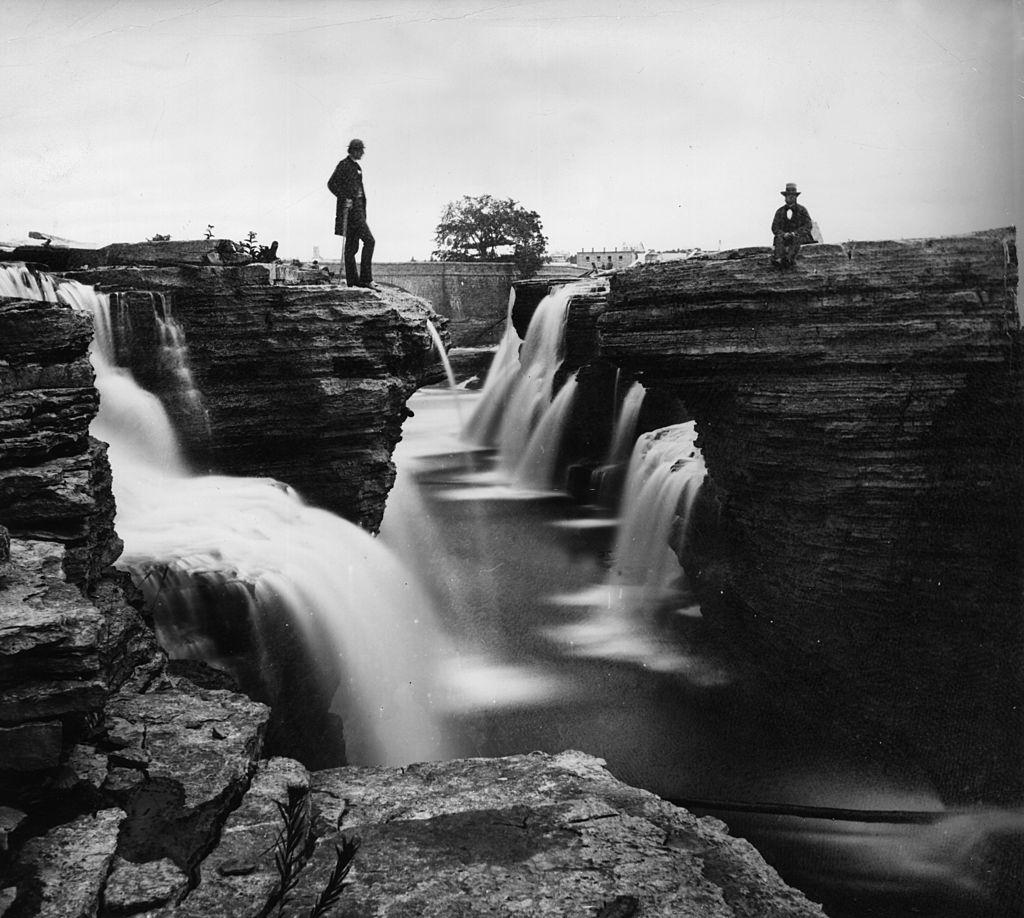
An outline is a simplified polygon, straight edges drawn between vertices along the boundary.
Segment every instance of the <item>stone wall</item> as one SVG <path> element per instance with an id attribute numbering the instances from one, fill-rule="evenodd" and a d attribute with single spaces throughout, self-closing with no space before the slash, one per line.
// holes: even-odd
<path id="1" fill-rule="evenodd" d="M 866 744 L 890 744 L 910 752 L 951 801 L 1020 801 L 1024 698 L 1022 683 L 1024 565 L 1024 396 L 1015 298 L 1017 275 L 1014 232 L 1006 230 L 953 238 L 806 247 L 794 271 L 773 269 L 766 249 L 749 250 L 703 259 L 643 266 L 613 276 L 609 306 L 598 321 L 601 353 L 648 385 L 678 394 L 695 417 L 711 480 L 696 534 L 681 550 L 688 569 L 697 576 L 705 615 L 775 678 L 835 714 Z"/>
<path id="2" fill-rule="evenodd" d="M 497 344 L 501 337 L 506 316 L 509 291 L 516 276 L 515 266 L 508 263 L 436 262 L 395 262 L 374 264 L 374 274 L 376 281 L 397 286 L 427 301 L 441 315 L 449 319 L 453 347 L 473 347 Z"/>

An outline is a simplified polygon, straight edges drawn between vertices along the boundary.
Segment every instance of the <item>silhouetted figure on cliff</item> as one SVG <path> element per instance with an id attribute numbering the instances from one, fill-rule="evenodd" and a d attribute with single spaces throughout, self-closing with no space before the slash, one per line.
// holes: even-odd
<path id="1" fill-rule="evenodd" d="M 781 267 L 790 267 L 794 265 L 801 245 L 814 243 L 812 219 L 807 209 L 796 202 L 800 193 L 794 183 L 787 183 L 785 190 L 780 193 L 784 196 L 786 203 L 776 211 L 772 225 L 772 231 L 774 239 L 774 252 L 771 263 Z"/>
<path id="2" fill-rule="evenodd" d="M 328 182 L 328 188 L 337 197 L 335 234 L 344 237 L 343 259 L 347 284 L 351 287 L 372 287 L 372 258 L 375 240 L 366 222 L 366 198 L 359 161 L 365 152 L 365 144 L 358 138 L 349 141 L 348 156 L 338 163 Z M 362 249 L 359 269 L 357 274 L 355 255 L 361 241 Z"/>

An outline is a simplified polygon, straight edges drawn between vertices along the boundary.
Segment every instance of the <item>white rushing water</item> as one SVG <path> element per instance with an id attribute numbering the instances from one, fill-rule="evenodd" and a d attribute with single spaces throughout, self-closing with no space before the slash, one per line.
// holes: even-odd
<path id="1" fill-rule="evenodd" d="M 479 404 L 464 430 L 464 438 L 472 444 L 499 448 L 499 468 L 513 485 L 522 489 L 549 489 L 555 486 L 556 463 L 566 425 L 571 415 L 576 386 L 575 374 L 555 393 L 555 379 L 563 361 L 565 330 L 571 298 L 593 287 L 593 280 L 569 283 L 554 290 L 542 299 L 533 314 L 524 341 L 517 336 L 513 324 L 514 289 L 510 297 L 505 332 L 489 371 Z"/>
<path id="2" fill-rule="evenodd" d="M 177 439 L 159 398 L 139 388 L 128 371 L 115 365 L 113 355 L 119 318 L 112 318 L 108 299 L 81 285 L 67 281 L 55 292 L 59 299 L 93 315 L 97 332 L 92 356 L 101 406 L 92 434 L 108 442 L 117 508 L 116 527 L 126 546 L 118 565 L 130 571 L 152 600 L 159 589 L 187 590 L 195 577 L 218 580 L 232 590 L 245 592 L 253 609 L 283 610 L 296 630 L 312 642 L 330 641 L 341 683 L 333 706 L 343 719 L 348 756 L 354 764 L 398 764 L 446 756 L 446 742 L 433 709 L 435 668 L 445 659 L 429 602 L 413 576 L 383 544 L 352 524 L 328 512 L 307 506 L 289 486 L 267 479 L 191 475 L 183 463 Z M 179 329 L 163 346 L 184 351 Z M 196 647 L 169 648 L 183 656 L 193 655 Z M 192 380 L 186 365 L 179 377 L 185 386 Z"/>
<path id="3" fill-rule="evenodd" d="M 716 684 L 727 678 L 723 672 L 684 652 L 663 637 L 659 616 L 667 609 L 693 618 L 701 613 L 682 586 L 683 569 L 669 543 L 674 529 L 684 537 L 688 530 L 693 503 L 706 474 L 704 459 L 695 444 L 696 432 L 693 421 L 643 434 L 635 444 L 627 471 L 611 567 L 603 585 L 579 593 L 554 595 L 549 601 L 555 606 L 589 610 L 585 618 L 549 629 L 549 635 L 577 656 L 626 660 L 641 663 L 647 668 L 673 672 L 703 685 Z"/>

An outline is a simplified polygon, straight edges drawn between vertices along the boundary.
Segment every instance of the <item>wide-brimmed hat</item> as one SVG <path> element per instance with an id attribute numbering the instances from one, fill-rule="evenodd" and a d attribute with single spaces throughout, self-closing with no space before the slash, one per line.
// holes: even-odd
<path id="1" fill-rule="evenodd" d="M 795 183 L 787 183 L 785 190 L 779 193 L 783 195 L 792 194 L 799 196 L 800 192 L 797 191 L 797 187 Z"/>

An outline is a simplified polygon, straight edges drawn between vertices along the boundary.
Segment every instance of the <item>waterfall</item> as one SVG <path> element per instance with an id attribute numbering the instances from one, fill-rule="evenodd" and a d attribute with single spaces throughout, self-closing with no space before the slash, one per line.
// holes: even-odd
<path id="1" fill-rule="evenodd" d="M 43 272 L 34 272 L 22 263 L 0 265 L 0 297 L 37 300 L 54 303 L 59 301 L 56 284 L 52 276 Z"/>
<path id="2" fill-rule="evenodd" d="M 505 333 L 491 366 L 480 401 L 464 432 L 466 439 L 477 444 L 498 447 L 500 466 L 518 487 L 552 488 L 557 456 L 575 392 L 575 377 L 566 382 L 556 395 L 554 387 L 555 377 L 563 361 L 565 329 L 571 297 L 590 288 L 592 281 L 569 283 L 551 292 L 540 301 L 532 317 L 524 340 L 520 342 L 512 324 L 514 297 L 510 297 Z"/>
<path id="3" fill-rule="evenodd" d="M 638 382 L 634 382 L 624 397 L 614 424 L 612 439 L 605 461 L 606 465 L 617 465 L 626 462 L 633 443 L 640 412 L 647 390 Z"/>
<path id="4" fill-rule="evenodd" d="M 453 391 L 458 388 L 453 369 L 442 339 L 435 325 L 431 320 L 427 318 L 426 322 L 427 330 L 431 338 L 433 345 L 439 356 L 445 371 L 449 389 Z M 457 398 L 452 404 L 459 419 L 459 427 L 463 427 L 462 410 Z"/>
<path id="5" fill-rule="evenodd" d="M 575 656 L 610 658 L 635 662 L 647 668 L 684 675 L 698 685 L 720 684 L 729 678 L 720 668 L 682 650 L 661 634 L 662 614 L 672 608 L 688 616 L 699 615 L 699 609 L 691 604 L 681 587 L 682 569 L 668 542 L 674 528 L 685 537 L 694 500 L 706 473 L 703 458 L 695 444 L 696 433 L 693 421 L 643 434 L 632 451 L 621 504 L 622 514 L 612 554 L 612 563 L 603 586 L 577 594 L 550 597 L 553 606 L 589 609 L 588 618 L 548 629 L 548 635 Z"/>
<path id="6" fill-rule="evenodd" d="M 631 594 L 627 605 L 633 609 L 647 609 L 669 591 L 682 573 L 677 557 L 667 543 L 677 518 L 680 532 L 685 534 L 694 498 L 705 474 L 704 460 L 695 444 L 696 434 L 694 422 L 688 422 L 645 434 L 637 441 L 630 460 L 622 501 L 623 513 L 614 548 L 609 584 L 624 597 Z"/>
<path id="7" fill-rule="evenodd" d="M 603 462 L 595 471 L 594 479 L 597 484 L 598 502 L 606 506 L 612 506 L 616 503 L 622 481 L 623 471 L 628 461 L 633 444 L 640 413 L 647 390 L 638 382 L 633 382 L 619 406 L 613 427 L 611 440 L 608 451 Z"/>
<path id="8" fill-rule="evenodd" d="M 503 413 L 516 380 L 519 367 L 519 352 L 522 342 L 515 329 L 512 319 L 512 313 L 515 302 L 515 287 L 510 290 L 504 333 L 490 365 L 477 407 L 465 426 L 463 432 L 464 440 L 478 446 L 496 446 Z"/>
<path id="9" fill-rule="evenodd" d="M 225 592 L 243 593 L 254 614 L 288 616 L 289 625 L 311 645 L 312 656 L 331 656 L 341 683 L 333 705 L 343 719 L 349 759 L 357 764 L 398 763 L 445 756 L 445 743 L 431 708 L 431 687 L 441 654 L 430 608 L 412 576 L 378 540 L 334 514 L 305 505 L 290 487 L 270 479 L 194 476 L 185 469 L 173 430 L 159 399 L 137 387 L 129 372 L 115 364 L 109 299 L 79 284 L 67 293 L 68 302 L 92 311 L 98 332 L 92 354 L 101 402 L 92 433 L 108 442 L 117 508 L 116 527 L 126 546 L 118 565 L 130 572 L 152 603 L 191 608 L 214 586 Z M 172 656 L 203 656 L 185 625 L 162 629 Z M 173 642 L 175 633 L 186 635 L 176 647 Z"/>
<path id="10" fill-rule="evenodd" d="M 175 383 L 175 390 L 187 414 L 198 420 L 200 429 L 204 431 L 208 441 L 212 433 L 207 412 L 203 404 L 202 397 L 192 373 L 183 329 L 172 313 L 172 301 L 170 295 L 162 292 L 151 292 L 150 296 L 159 344 L 159 359 L 163 369 Z"/>

